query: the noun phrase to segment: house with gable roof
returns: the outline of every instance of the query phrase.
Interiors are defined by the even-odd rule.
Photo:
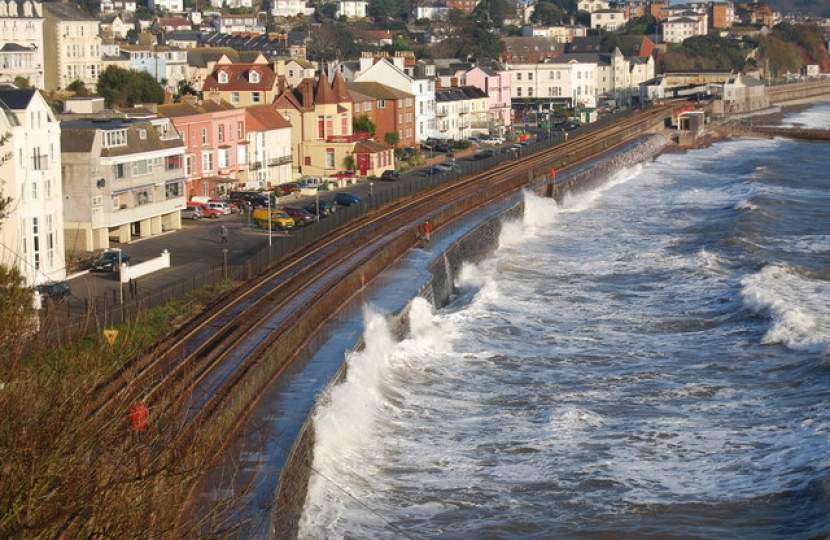
[[[474,118],[472,128],[479,130],[485,129],[489,132],[501,134],[512,126],[512,96],[510,72],[496,62],[488,62],[472,67],[465,75],[463,83],[478,88],[489,96],[489,112],[486,124],[482,124],[480,120]]]
[[[415,139],[420,142],[435,135],[436,120],[435,111],[436,104],[435,93],[435,84],[433,78],[425,76],[416,76],[413,68],[406,68],[405,64],[406,58],[401,56],[389,57],[376,57],[371,53],[363,53],[360,59],[360,72],[355,78],[355,82],[378,82],[383,84],[411,94],[415,96]]]
[[[329,176],[340,170],[353,168],[362,176],[380,175],[383,170],[394,166],[394,153],[391,147],[370,141],[360,141],[359,136],[353,133],[352,124],[354,103],[340,74],[335,74],[331,83],[323,71],[316,79],[306,79],[295,88],[286,89],[271,106],[290,121],[292,128],[292,144],[295,174],[307,176]]]
[[[255,105],[270,104],[279,93],[277,74],[264,56],[260,55],[255,63],[234,63],[223,59],[216,63],[213,72],[204,79],[202,90],[206,95],[217,96],[236,107],[244,107]]]

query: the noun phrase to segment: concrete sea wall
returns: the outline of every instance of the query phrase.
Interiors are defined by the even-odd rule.
[[[481,222],[435,257],[428,267],[430,277],[417,294],[437,307],[445,306],[453,292],[454,280],[464,263],[479,262],[491,256],[498,247],[498,240],[505,220],[521,219],[525,207],[520,197],[515,204],[491,219]],[[606,156],[560,173],[554,188],[550,178],[537,178],[529,188],[542,196],[551,194],[560,202],[569,195],[592,190],[604,183],[621,168],[651,159],[664,148],[668,141],[666,135],[654,135],[641,138]],[[295,539],[298,535],[298,526],[305,501],[308,483],[313,471],[315,439],[313,418],[318,404],[305,421],[282,471],[276,498],[273,521],[273,537],[279,539]],[[408,332],[409,303],[401,312],[391,315],[391,326],[401,338]],[[347,366],[345,362],[329,385],[337,385],[347,377]],[[360,349],[363,343],[357,343],[354,349]]]

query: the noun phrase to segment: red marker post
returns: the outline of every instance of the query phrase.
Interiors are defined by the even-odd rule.
[[[137,443],[140,442],[144,433],[148,428],[149,409],[145,406],[141,404],[137,404],[129,409],[128,415],[130,422],[130,428],[133,433]],[[137,472],[138,478],[142,478],[141,456],[138,444],[136,447],[136,456]]]

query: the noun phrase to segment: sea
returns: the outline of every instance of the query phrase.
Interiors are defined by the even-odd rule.
[[[813,539],[830,537],[830,145],[794,140],[737,138],[692,151],[664,153],[647,162],[614,172],[600,188],[557,203],[526,193],[524,219],[504,223],[495,255],[482,263],[465,265],[454,279],[457,290],[448,306],[436,309],[421,299],[413,301],[407,337],[396,340],[385,313],[369,304],[365,311],[365,349],[347,354],[347,380],[331,388],[314,418],[316,437],[313,468],[299,536],[304,539],[674,539]],[[830,103],[821,103],[784,117],[783,125],[830,129]]]

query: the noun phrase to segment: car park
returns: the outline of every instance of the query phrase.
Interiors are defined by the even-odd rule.
[[[318,216],[320,218],[327,217],[336,211],[336,207],[333,203],[329,201],[318,200],[305,206],[305,209],[311,213]]]
[[[400,179],[400,175],[399,171],[395,170],[385,170],[381,175],[381,180],[391,181],[395,181]]]
[[[48,298],[54,301],[62,299],[70,295],[71,294],[69,281],[61,281],[59,282],[54,282],[44,283],[36,286],[37,292],[43,296]]]
[[[342,206],[349,206],[359,204],[363,201],[361,198],[351,193],[347,192],[339,192],[335,194],[334,203]]]
[[[119,262],[123,265],[129,265],[131,257],[127,252],[120,250],[103,252],[92,264],[91,270],[95,272],[113,272],[119,269]]]
[[[306,226],[315,223],[318,219],[316,215],[301,207],[297,206],[284,206],[283,209],[294,221],[296,226]]]
[[[187,207],[181,211],[181,219],[198,220],[202,217],[202,213],[200,207]]]

